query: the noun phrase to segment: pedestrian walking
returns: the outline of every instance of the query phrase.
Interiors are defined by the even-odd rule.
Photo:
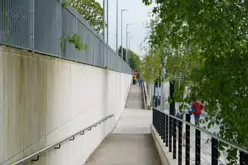
[[[195,100],[194,104],[193,102],[191,109],[192,107],[192,113],[194,116],[195,121],[195,125],[199,127],[200,126],[199,123],[200,117],[202,113],[203,108],[204,110],[204,105],[199,101]]]

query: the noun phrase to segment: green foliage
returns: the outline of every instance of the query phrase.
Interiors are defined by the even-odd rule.
[[[67,36],[66,38],[62,38],[61,41],[61,43],[60,43],[62,51],[65,51],[65,45],[67,41],[69,44],[73,44],[75,46],[75,50],[76,49],[79,51],[85,50],[85,52],[88,48],[89,47],[82,42],[81,41],[81,36],[78,35],[78,34],[74,34],[71,36]]]
[[[88,46],[87,48],[87,44],[86,46],[82,41],[81,43],[81,37],[77,34],[72,35],[74,36],[68,36],[68,40],[69,44],[71,44],[75,45],[75,49],[79,50],[79,51],[83,50],[87,50]]]
[[[133,71],[136,71],[140,73],[141,69],[140,66],[141,68],[141,63],[140,56],[136,54],[132,51],[130,51],[130,55],[128,61],[129,64]]]
[[[209,127],[215,124],[221,124],[219,136],[243,146],[248,147],[248,128],[247,124],[248,120],[248,94],[247,96],[248,88],[247,84],[248,82],[248,48],[247,38],[248,30],[248,19],[246,18],[248,14],[248,1],[242,1],[225,0],[217,1],[203,1],[177,0],[168,0],[164,1],[157,1],[158,5],[154,8],[153,12],[156,16],[150,25],[150,31],[149,41],[152,50],[159,53],[160,49],[164,50],[161,62],[165,60],[165,66],[167,73],[167,77],[171,80],[176,80],[176,88],[175,99],[191,104],[195,96],[206,104],[205,110],[210,114],[210,120],[216,118],[215,122],[209,122]],[[228,149],[228,156],[229,164],[234,164],[237,152],[232,149]],[[190,92],[184,97],[182,96],[185,91],[186,87],[190,87]],[[151,4],[153,0],[143,0],[147,5]],[[221,109],[221,113],[216,113],[217,109]]]
[[[135,72],[135,71],[140,73],[141,71],[141,63],[140,56],[135,53],[131,50],[129,50],[129,56],[128,63],[132,69],[133,72]],[[123,48],[123,60],[126,61],[126,50],[127,49]],[[121,51],[122,47],[121,46],[118,50],[118,53],[120,57],[121,55]]]
[[[64,6],[67,7],[67,6],[71,6],[76,9],[81,16],[98,32],[100,32],[103,28],[103,16],[104,12],[102,7],[101,7],[99,3],[94,0],[65,0],[64,2]]]
[[[68,0],[64,0],[63,4],[64,4],[65,7],[71,6],[70,5],[71,2]]]
[[[63,52],[65,52],[65,46],[67,41],[66,38],[61,38],[61,40],[60,45]]]
[[[155,82],[155,80],[159,77],[160,65],[160,60],[159,56],[155,55],[151,55],[153,54],[145,56],[142,62],[142,73],[144,81],[148,82],[149,83]]]

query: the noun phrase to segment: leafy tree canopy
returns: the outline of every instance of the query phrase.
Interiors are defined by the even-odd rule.
[[[248,45],[247,41],[248,27],[248,21],[247,17],[248,13],[248,1],[228,0],[218,0],[214,1],[208,0],[199,1],[183,0],[157,0],[157,5],[153,11],[155,18],[151,23],[149,41],[153,50],[163,50],[163,55],[162,62],[164,60],[168,78],[172,81],[180,79],[180,83],[176,83],[176,90],[175,97],[176,101],[191,103],[194,97],[198,98],[206,103],[206,110],[210,116],[210,120],[215,118],[214,122],[210,122],[209,126],[216,124],[221,124],[219,135],[226,139],[246,147],[248,146],[248,99],[247,95],[248,89],[248,68]],[[186,86],[190,86],[190,94],[182,98]],[[235,151],[231,148],[227,151],[234,157],[236,157]],[[142,0],[146,5],[152,4],[152,0]],[[229,156],[230,165],[237,163]],[[217,109],[221,109],[221,113],[216,113]]]
[[[67,5],[69,5],[76,9],[81,16],[98,32],[102,31],[103,27],[103,15],[104,11],[102,7],[101,7],[99,3],[94,0],[74,0],[68,1],[70,0],[65,0],[64,4]]]
[[[140,56],[135,53],[131,50],[129,50],[129,56],[128,63],[132,69],[133,72],[139,72],[140,74],[141,68],[141,63]],[[126,61],[126,50],[127,49],[123,48],[123,60]],[[118,53],[120,57],[121,55],[121,47],[122,49],[121,45],[118,50]]]

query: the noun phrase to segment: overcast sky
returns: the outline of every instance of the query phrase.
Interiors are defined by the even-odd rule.
[[[119,39],[118,44],[120,47],[121,43],[121,14],[120,9],[125,9],[129,10],[125,12],[123,14],[123,46],[126,47],[126,26],[127,22],[132,24],[129,28],[129,32],[131,32],[131,42],[130,46],[133,51],[140,55],[142,55],[145,53],[141,51],[141,45],[146,37],[147,29],[145,28],[145,24],[149,22],[150,19],[149,14],[152,10],[152,7],[148,7],[143,4],[141,0],[119,0],[119,29],[118,33],[119,33],[118,37]],[[116,47],[116,1],[118,0],[109,0],[109,44],[115,51]],[[98,2],[102,5],[103,4],[103,0],[95,0]]]

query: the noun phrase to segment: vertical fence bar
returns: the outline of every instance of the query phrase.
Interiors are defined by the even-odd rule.
[[[248,165],[248,154],[242,151],[240,151],[240,165]]]
[[[185,161],[186,163],[184,164],[189,165],[190,165],[190,127],[187,123],[186,126],[186,147],[185,158],[186,160]],[[190,118],[191,118],[190,114],[186,114],[186,121],[189,122],[190,122]]]
[[[33,52],[34,51],[34,47],[35,33],[35,0],[30,0],[29,7],[30,5],[30,18],[29,22],[30,26],[30,42],[29,40],[30,44],[29,42],[30,48]]]
[[[176,148],[177,142],[176,144],[177,136],[176,124],[177,120],[175,119],[173,119],[173,159],[176,159],[176,150],[177,152]]]
[[[195,143],[195,165],[200,165],[201,163],[201,132],[197,129],[196,128],[195,135],[195,140],[196,138]]]
[[[172,152],[172,120],[170,116],[169,117],[169,152]]]
[[[76,10],[76,15],[75,16],[76,20],[75,33],[78,34],[79,34],[78,29],[78,10]],[[77,49],[76,52],[76,61],[79,61],[78,54],[79,54]]]
[[[158,111],[159,117],[159,129],[160,135],[163,141],[163,136],[164,138],[163,133],[163,117],[162,112]]]
[[[165,142],[165,115],[166,114],[162,113],[162,133],[163,137],[162,135],[163,139],[163,142]]]
[[[212,149],[211,147],[212,153],[211,157],[212,161],[211,159],[212,164],[210,165],[218,165],[218,156],[219,158],[218,149],[218,140],[214,138],[213,137],[211,141]]]
[[[156,109],[158,122],[157,124],[159,136],[161,137],[161,125],[163,125],[159,122],[161,122],[161,118],[160,114]],[[160,124],[159,125],[159,123],[160,123]]]
[[[152,113],[152,121],[153,127],[155,124],[155,113],[154,115],[155,111],[153,108]]]
[[[178,165],[182,165],[182,121],[177,121],[179,122],[178,125]]]
[[[4,34],[3,27],[3,13],[4,7],[3,0],[0,0],[0,43],[3,43],[3,32]]]
[[[168,147],[168,143],[169,133],[168,129],[169,131],[168,117],[168,115],[166,115],[165,122],[165,137],[166,135],[165,140],[166,147]]]

